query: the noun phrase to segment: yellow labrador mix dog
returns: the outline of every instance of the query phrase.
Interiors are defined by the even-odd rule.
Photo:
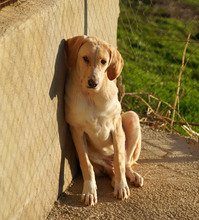
[[[119,52],[114,47],[103,41],[95,37],[81,36],[77,36],[66,40],[66,46],[67,64],[69,71],[66,83],[65,96],[65,116],[70,128],[79,159],[84,181],[81,201],[88,205],[94,206],[97,202],[97,188],[95,178],[95,174],[100,174],[102,173],[110,175],[114,189],[114,196],[119,199],[128,199],[130,192],[127,182],[126,177],[137,186],[143,186],[143,178],[137,173],[133,171],[132,167],[136,162],[140,154],[141,146],[141,132],[138,115],[132,111],[121,114],[121,106],[118,100],[118,89],[114,80],[120,75],[123,67],[123,60]]]

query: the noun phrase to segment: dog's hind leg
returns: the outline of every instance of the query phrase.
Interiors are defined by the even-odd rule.
[[[135,164],[139,157],[141,149],[141,131],[139,119],[138,115],[134,112],[132,111],[128,111],[130,112],[123,113],[122,116],[122,125],[125,133],[126,139],[125,145],[126,155],[126,174],[127,178],[129,178],[131,182],[135,184],[137,186],[142,186],[143,184],[143,178],[137,173],[133,171],[132,166]]]

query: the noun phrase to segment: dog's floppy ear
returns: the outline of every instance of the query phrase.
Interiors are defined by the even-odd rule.
[[[74,67],[76,63],[78,53],[80,48],[86,41],[86,36],[75,36],[77,37],[70,38],[66,40],[65,48],[67,60],[67,63],[68,67]]]
[[[110,62],[109,66],[107,70],[107,75],[109,79],[109,80],[113,80],[117,78],[120,74],[122,70],[124,63],[123,64],[123,59],[121,55],[118,50],[111,46],[110,49]]]

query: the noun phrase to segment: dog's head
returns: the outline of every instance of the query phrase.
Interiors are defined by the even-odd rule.
[[[83,87],[88,89],[92,89],[96,91],[100,89],[103,81],[106,77],[110,80],[113,80],[119,76],[122,70],[123,66],[123,60],[120,54],[117,49],[105,42],[94,37],[81,36],[77,36],[66,40],[66,47],[67,63],[68,67],[73,68],[77,68],[78,77]]]

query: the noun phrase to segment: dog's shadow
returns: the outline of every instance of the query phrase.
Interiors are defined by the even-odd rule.
[[[49,93],[49,95],[52,101],[56,96],[57,98],[57,117],[58,129],[61,153],[60,171],[59,176],[58,193],[58,197],[63,191],[64,184],[65,164],[65,160],[67,160],[69,165],[69,170],[70,168],[73,178],[75,174],[77,169],[77,162],[76,160],[75,149],[68,126],[65,120],[64,107],[64,98],[65,84],[67,72],[66,63],[65,61],[66,59],[64,50],[65,46],[65,40],[63,39],[60,44],[59,46],[55,64],[54,75],[51,85]]]
[[[59,198],[59,202],[61,206],[74,207],[86,207],[84,203],[81,202],[81,195],[83,187],[83,179],[80,171],[79,173],[73,181],[70,187],[63,193],[61,195]],[[97,188],[97,192],[98,204],[117,203],[119,203],[123,200],[116,199],[113,194],[114,189],[111,185],[111,179],[107,176],[100,176],[96,177]],[[129,184],[130,191],[139,191],[137,190],[141,188],[135,186],[128,181],[128,186]],[[130,193],[133,194],[133,192]]]
[[[60,205],[63,206],[79,207],[83,207],[85,206],[84,203],[81,202],[81,195],[83,187],[83,179],[81,173],[79,173],[79,174],[73,181],[72,185],[63,193],[61,195],[59,199]],[[97,187],[98,203],[115,202],[116,200],[113,195],[113,189],[111,185],[111,179],[107,176],[101,176],[96,178]]]

